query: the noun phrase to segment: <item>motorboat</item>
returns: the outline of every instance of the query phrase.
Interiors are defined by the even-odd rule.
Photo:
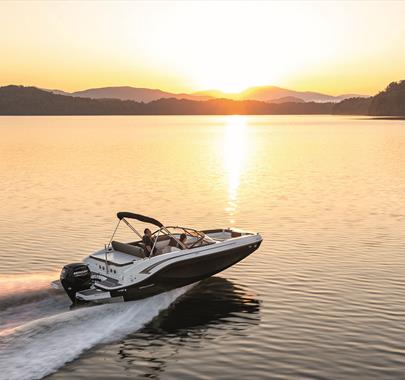
[[[232,228],[204,230],[197,230],[189,227],[171,226],[166,226],[154,218],[129,212],[117,212],[118,222],[109,242],[103,248],[89,255],[80,263],[73,263],[64,266],[60,276],[60,282],[74,305],[85,304],[92,304],[128,301],[144,298],[176,288],[185,286],[199,281],[220,272],[242,260],[258,249],[262,241],[261,235]],[[129,220],[147,223],[158,228],[151,234],[152,247],[147,250],[143,241],[143,237]],[[121,223],[126,224],[138,238],[131,242],[120,242],[113,239]]]

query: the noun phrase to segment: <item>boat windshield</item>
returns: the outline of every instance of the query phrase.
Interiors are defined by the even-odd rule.
[[[127,219],[133,219],[160,227],[152,234],[154,237],[154,245],[152,251],[157,243],[168,239],[175,242],[177,246],[183,249],[188,249],[215,243],[216,241],[210,237],[205,235],[202,231],[199,231],[192,228],[179,226],[165,226],[160,222],[155,219],[139,214],[128,212],[120,212],[116,214],[119,220],[107,246],[109,247],[112,243],[113,239],[121,221],[123,221],[142,241],[130,243],[134,245],[135,244],[142,243],[143,237],[132,224],[129,223]],[[186,242],[181,242],[181,237],[184,233],[187,237]]]
[[[155,231],[152,235],[156,236],[163,235],[168,235],[178,240],[182,234],[186,235],[188,241],[191,241],[191,246],[199,246],[211,244],[215,243],[215,240],[201,232],[192,228],[179,226],[165,226]]]

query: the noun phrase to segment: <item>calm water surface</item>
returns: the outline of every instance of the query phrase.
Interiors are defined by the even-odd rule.
[[[398,379],[404,377],[405,347],[405,121],[344,117],[306,116],[234,117],[0,117],[0,360],[0,379],[29,379],[47,376],[51,379],[118,379],[137,378],[182,379],[351,379]],[[234,226],[261,233],[265,239],[260,249],[244,261],[222,273],[195,286],[166,293],[145,300],[69,311],[66,295],[49,287],[49,281],[56,279],[63,264],[79,260],[106,243],[116,223],[115,212],[124,210],[150,215],[167,224],[179,224],[203,229]],[[123,228],[121,240],[129,236]]]

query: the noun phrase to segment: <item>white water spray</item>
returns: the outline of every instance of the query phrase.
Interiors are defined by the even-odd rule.
[[[154,296],[150,298],[132,302],[103,305],[61,312],[43,317],[39,312],[40,318],[23,323],[16,327],[11,328],[4,325],[0,331],[0,379],[17,380],[39,379],[55,371],[66,363],[73,360],[83,352],[99,344],[121,339],[126,335],[138,330],[169,306],[180,296],[193,286],[192,285]],[[5,315],[10,315],[22,306],[17,304],[14,308],[10,307],[4,311],[0,312],[0,318]],[[40,306],[45,300],[42,299],[26,306],[31,308]],[[63,305],[66,305],[66,301],[63,297]]]

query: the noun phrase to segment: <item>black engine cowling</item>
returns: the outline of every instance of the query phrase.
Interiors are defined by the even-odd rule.
[[[89,289],[92,283],[91,277],[91,273],[87,265],[80,263],[73,263],[64,266],[61,272],[60,277],[61,284],[74,304],[78,303],[75,296],[76,292],[87,289]]]

